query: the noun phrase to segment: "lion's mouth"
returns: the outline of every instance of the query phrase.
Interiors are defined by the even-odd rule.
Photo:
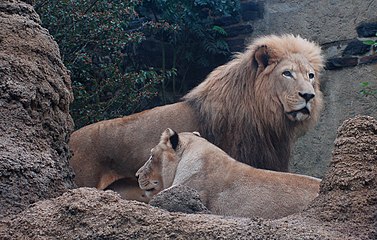
[[[156,189],[154,188],[150,188],[148,189],[144,189],[144,191],[148,192],[152,192]]]
[[[310,116],[310,112],[308,108],[306,107],[302,108],[302,109],[289,112],[287,112],[288,117],[293,120],[299,120],[298,117],[302,118],[300,116],[304,115],[306,116]]]

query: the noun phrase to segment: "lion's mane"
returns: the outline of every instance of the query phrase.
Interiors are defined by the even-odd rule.
[[[200,117],[200,132],[209,140],[221,148],[226,149],[228,154],[240,161],[256,167],[275,170],[288,171],[288,164],[292,146],[297,137],[305,132],[317,122],[322,106],[322,97],[319,80],[314,83],[314,87],[316,96],[314,100],[310,118],[303,121],[290,121],[285,114],[277,97],[270,93],[271,85],[274,81],[269,77],[274,68],[269,68],[271,72],[260,73],[260,67],[255,58],[256,51],[261,47],[268,47],[268,65],[276,65],[283,59],[292,54],[301,54],[306,58],[318,76],[323,66],[323,60],[320,47],[298,36],[288,35],[281,36],[267,36],[259,38],[248,46],[245,52],[237,54],[234,59],[212,71],[205,81],[183,97],[198,113]]]

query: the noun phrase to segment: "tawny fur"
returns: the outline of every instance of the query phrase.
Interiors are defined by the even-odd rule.
[[[296,137],[303,134],[318,121],[319,115],[322,108],[322,94],[320,90],[319,73],[323,66],[323,60],[320,48],[316,45],[301,38],[290,35],[279,36],[269,36],[258,39],[243,53],[236,55],[234,59],[225,65],[219,67],[210,74],[205,81],[188,93],[184,98],[191,106],[199,112],[200,120],[200,127],[199,132],[211,142],[223,149],[233,157],[240,161],[256,167],[287,172],[291,148]],[[276,83],[282,79],[270,79],[282,59],[291,59],[294,54],[308,62],[315,72],[317,78],[314,84],[314,88],[316,96],[313,100],[313,109],[310,113],[311,117],[304,121],[292,121],[288,120],[278,96],[282,94],[282,89],[277,89]],[[254,56],[260,46],[267,46],[269,59],[267,67],[261,67],[256,61]],[[292,88],[293,92],[297,90]]]
[[[319,75],[323,62],[320,49],[316,44],[291,35],[268,36],[257,39],[249,45],[244,53],[238,53],[232,61],[216,69],[198,86],[186,95],[181,102],[156,108],[121,118],[99,122],[82,128],[72,134],[69,144],[74,153],[70,163],[76,173],[75,181],[80,186],[96,187],[102,189],[122,178],[132,179],[136,171],[143,165],[149,154],[149,150],[159,138],[159,133],[168,127],[181,131],[199,131],[205,137],[236,159],[256,167],[281,171],[288,171],[288,165],[292,145],[297,137],[305,133],[318,119],[322,104],[322,96],[319,86]],[[303,99],[298,95],[299,91],[311,93],[316,96],[308,102],[309,113],[287,114],[303,105]],[[281,74],[285,70],[293,71],[295,77],[290,80]],[[315,75],[314,83],[309,81],[307,74],[312,71]],[[143,194],[140,192],[136,198]]]
[[[320,179],[302,175],[272,171],[254,168],[233,159],[219,148],[202,138],[190,133],[181,133],[177,135],[173,130],[167,129],[163,133],[159,144],[153,148],[150,159],[137,171],[140,187],[146,191],[147,196],[152,197],[164,189],[177,185],[185,185],[198,191],[204,204],[213,214],[242,217],[258,217],[272,219],[281,218],[303,210],[318,195]],[[170,140],[174,135],[179,136],[178,144],[175,150]]]

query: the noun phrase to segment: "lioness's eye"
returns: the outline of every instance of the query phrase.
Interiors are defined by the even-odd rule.
[[[308,74],[309,78],[309,79],[313,79],[315,75],[313,74],[315,73],[310,73]]]
[[[285,71],[281,74],[285,77],[287,77],[292,78],[293,76],[291,72],[289,71]]]

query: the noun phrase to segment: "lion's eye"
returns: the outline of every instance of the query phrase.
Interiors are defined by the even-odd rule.
[[[289,71],[285,71],[281,74],[285,77],[287,77],[292,78],[293,76],[291,72]]]
[[[308,74],[309,78],[310,79],[312,79],[310,80],[314,79],[315,76],[314,73],[310,73]]]

